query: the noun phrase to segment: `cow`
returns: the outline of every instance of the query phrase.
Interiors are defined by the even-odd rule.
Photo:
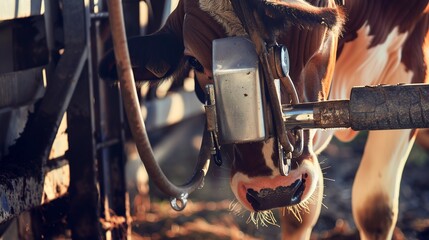
[[[290,76],[297,90],[301,102],[312,102],[333,99],[348,99],[351,87],[363,85],[414,83],[426,82],[428,53],[426,49],[429,18],[428,0],[347,0],[343,1],[325,0],[285,0],[281,1],[249,0],[248,3],[254,14],[258,15],[268,31],[262,34],[267,43],[285,45],[290,52]],[[221,146],[223,158],[231,162],[231,178],[230,183],[232,191],[243,208],[260,214],[252,215],[255,221],[270,221],[270,209],[281,208],[282,238],[287,239],[308,239],[320,213],[323,194],[323,177],[317,156],[327,145],[334,135],[342,141],[350,141],[358,133],[347,130],[305,130],[303,134],[304,145],[302,154],[292,160],[292,169],[286,177],[279,172],[278,144],[276,138],[269,138],[263,141],[237,144],[226,144]],[[130,58],[136,79],[142,81],[158,81],[168,78],[181,79],[191,68],[195,74],[195,90],[199,99],[204,102],[204,87],[213,82],[212,61],[212,40],[233,36],[246,36],[246,33],[229,0],[181,0],[162,28],[154,34],[129,39]],[[362,239],[391,239],[398,215],[398,204],[399,186],[403,168],[416,134],[416,130],[370,131],[365,149],[353,186],[352,197],[353,216]],[[117,79],[114,56],[111,51],[100,61],[100,76],[105,79]],[[287,104],[290,100],[287,91],[282,91],[282,98]],[[260,197],[265,193],[270,194],[269,198]],[[286,193],[277,189],[288,189]]]

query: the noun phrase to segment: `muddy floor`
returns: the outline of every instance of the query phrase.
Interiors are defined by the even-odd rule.
[[[229,187],[229,165],[226,161],[221,167],[212,165],[204,183],[204,187],[191,195],[186,209],[181,212],[176,212],[170,208],[169,201],[155,187],[150,185],[150,202],[144,193],[146,189],[142,184],[130,185],[131,192],[133,219],[133,239],[280,239],[280,227],[273,225],[256,225],[249,221],[249,212],[243,212],[237,214],[230,211],[234,198]],[[312,239],[359,239],[351,213],[351,192],[353,179],[358,166],[366,137],[363,132],[354,142],[345,144],[334,140],[319,158],[324,169],[325,185],[325,197],[321,215],[312,235]],[[400,213],[394,239],[429,239],[429,154],[419,147],[415,146],[406,165],[401,186],[400,201]],[[161,132],[152,133],[153,142],[155,153],[167,175],[177,183],[183,183],[192,171],[192,165],[200,137],[199,119],[195,119],[189,123]],[[135,164],[131,169],[138,169]],[[175,136],[167,138],[161,136]],[[140,178],[140,183],[145,181]]]

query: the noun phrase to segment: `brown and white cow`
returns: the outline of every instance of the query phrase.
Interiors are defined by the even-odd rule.
[[[302,101],[320,101],[328,99],[347,99],[352,86],[424,82],[427,74],[425,46],[429,20],[428,9],[428,0],[346,0],[343,6],[332,0],[286,0],[280,1],[248,0],[249,4],[271,30],[267,36],[286,46],[289,50],[291,65],[290,73]],[[277,142],[273,137],[262,142],[222,145],[223,157],[232,162],[231,188],[241,205],[252,212],[263,212],[272,208],[283,208],[282,230],[284,239],[308,239],[320,212],[323,189],[323,177],[316,154],[322,151],[334,134],[341,140],[349,141],[357,134],[351,130],[327,131],[306,131],[304,153],[298,158],[293,160],[293,169],[288,176],[282,176],[279,171]],[[229,36],[246,36],[245,32],[234,12],[229,0],[181,0],[175,11],[171,14],[163,28],[154,34],[129,40],[130,54],[136,79],[143,80],[157,80],[169,77],[180,78],[192,67],[196,77],[196,91],[202,101],[205,84],[213,83],[212,68],[212,40]],[[370,132],[364,154],[354,183],[352,200],[354,217],[362,239],[390,239],[398,214],[399,185],[404,164],[414,139],[415,131],[411,130]],[[104,78],[116,78],[113,53],[109,53],[100,64],[100,75]],[[282,191],[276,196],[275,189],[289,188],[287,195]],[[260,198],[262,192],[270,192],[270,199]]]

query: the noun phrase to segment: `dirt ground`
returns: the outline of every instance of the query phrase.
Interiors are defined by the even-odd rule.
[[[191,195],[186,209],[181,212],[176,212],[170,208],[169,202],[154,186],[150,186],[151,203],[141,195],[131,193],[133,201],[133,239],[271,239],[280,239],[280,226],[256,226],[248,221],[248,212],[237,215],[230,211],[231,202],[235,200],[229,187],[229,167],[227,161],[223,166],[219,167],[213,164],[205,180],[204,187]],[[359,239],[351,213],[351,191],[353,179],[359,162],[366,135],[362,133],[354,142],[345,144],[334,140],[319,158],[325,173],[325,197],[321,215],[312,235],[312,239]],[[401,186],[400,201],[400,213],[394,239],[429,239],[429,154],[416,145],[406,165]],[[155,133],[154,138],[168,134],[187,133],[186,138],[179,134],[179,147],[171,140],[160,140],[154,142],[156,152],[167,147],[172,150],[168,152],[161,151],[161,165],[169,177],[173,178],[176,183],[184,182],[192,169],[188,169],[187,160],[192,165],[193,159],[181,160],[197,152],[193,142],[198,141],[198,120],[194,120],[195,122],[167,132]],[[188,143],[182,139],[191,139]]]

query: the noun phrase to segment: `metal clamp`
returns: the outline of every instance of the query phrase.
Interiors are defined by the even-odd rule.
[[[290,64],[289,55],[286,47],[282,46],[275,46],[270,49],[271,60],[273,58],[271,65],[276,65],[277,73],[277,77],[281,80],[281,84],[286,88],[286,92],[289,94],[292,104],[299,104],[299,99],[297,91],[293,82],[289,75],[289,70]],[[295,138],[295,143],[292,150],[287,152],[281,144],[279,144],[279,171],[283,176],[287,176],[291,170],[291,159],[299,157],[302,153],[304,145],[303,138],[303,133],[302,129],[291,129],[285,128],[288,132],[287,136],[290,143],[290,138]],[[278,98],[281,106],[280,84],[279,86],[278,84],[277,89]],[[287,120],[283,115],[283,121]],[[286,121],[284,126],[287,126]]]
[[[284,176],[288,176],[291,170],[291,166],[292,154],[291,152],[286,152],[282,146],[280,145],[282,144],[278,144],[279,154],[279,168],[280,174]]]
[[[210,152],[213,160],[217,166],[221,166],[222,164],[222,159],[220,151],[220,146],[216,132],[217,132],[216,118],[215,97],[214,87],[213,84],[208,84],[206,87],[206,98],[205,109],[207,121],[207,130],[210,134],[210,142],[211,140],[210,148]]]

